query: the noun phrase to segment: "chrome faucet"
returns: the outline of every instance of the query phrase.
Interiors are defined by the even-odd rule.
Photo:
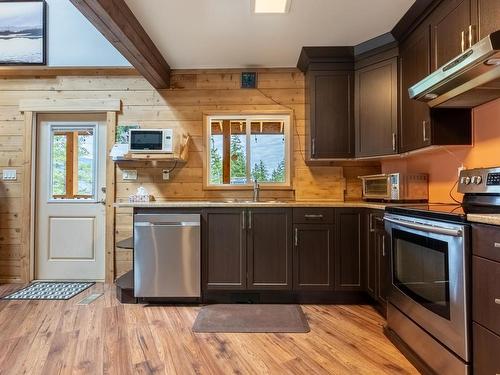
[[[258,202],[259,200],[260,190],[260,186],[257,179],[254,179],[253,190],[253,200],[254,202]]]

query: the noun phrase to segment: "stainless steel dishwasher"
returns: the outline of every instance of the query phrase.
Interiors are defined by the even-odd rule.
[[[134,291],[135,297],[194,298],[200,297],[201,281],[200,275],[201,271],[200,214],[135,214],[134,219]]]

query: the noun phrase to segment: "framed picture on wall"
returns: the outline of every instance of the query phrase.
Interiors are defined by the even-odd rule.
[[[9,0],[7,1],[0,1],[0,64],[7,65],[46,65],[46,1],[13,1]]]

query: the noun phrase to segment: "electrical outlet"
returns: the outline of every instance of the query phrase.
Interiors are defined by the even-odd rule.
[[[15,170],[4,169],[2,172],[2,179],[4,180],[15,181],[17,178],[17,171]]]
[[[122,173],[122,179],[125,180],[137,180],[138,175],[137,170],[123,170]]]
[[[162,176],[163,180],[169,180],[170,178],[170,174],[169,170],[164,169],[162,172]]]

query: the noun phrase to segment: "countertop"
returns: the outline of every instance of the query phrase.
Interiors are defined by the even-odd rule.
[[[482,223],[486,224],[499,225],[500,227],[500,214],[467,214],[467,220],[471,222]]]
[[[319,201],[264,201],[256,202],[240,200],[232,200],[189,201],[173,201],[163,201],[141,202],[132,203],[124,202],[115,203],[115,207],[122,208],[132,207],[139,208],[217,208],[246,207],[318,207],[349,208],[361,208],[378,209],[382,210],[389,205],[400,205],[402,204],[357,201],[349,202]]]

